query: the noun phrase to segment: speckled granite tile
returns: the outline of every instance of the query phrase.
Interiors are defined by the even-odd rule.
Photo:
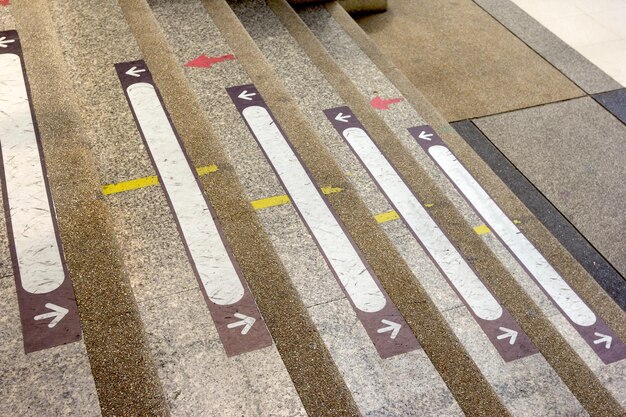
[[[626,199],[626,189],[622,186],[626,180],[626,166],[621,155],[626,154],[626,127],[591,98],[583,98],[476,120],[476,124],[485,134],[517,167],[577,228],[622,274],[626,274],[626,225],[623,221],[623,203]]]
[[[163,298],[150,300],[140,304],[141,313],[146,322],[146,330],[155,358],[159,374],[164,386],[172,415],[275,416],[306,416],[305,412],[289,377],[274,346],[230,358],[226,356],[200,291],[194,289]]]
[[[24,355],[20,320],[13,275],[0,278],[0,321],[0,376],[0,415],[40,416],[47,415],[100,416],[100,410],[96,389],[84,344],[80,341]]]
[[[554,66],[586,92],[592,94],[620,88],[620,84],[597,67],[558,37],[509,0],[473,0],[477,4],[536,52]]]
[[[122,252],[125,256],[125,267],[129,275],[135,296],[138,302],[166,296],[182,291],[198,288],[198,284],[182,243],[182,239],[161,187],[159,185],[115,194],[107,196],[114,222],[115,230]]]
[[[450,416],[463,414],[425,353],[419,350],[384,360],[380,358],[371,344],[362,326],[354,314],[347,300],[340,300],[310,308],[311,315],[319,327],[325,342],[333,354],[362,414],[366,416],[402,416],[417,415]]]
[[[359,24],[378,46],[442,114],[449,121],[453,121],[482,116],[575,97],[584,94],[571,81],[470,0],[447,0],[434,3],[426,0],[390,0],[387,13],[368,16],[356,19]]]

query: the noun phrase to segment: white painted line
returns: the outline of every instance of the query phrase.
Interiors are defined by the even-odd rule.
[[[214,304],[225,305],[234,304],[244,296],[244,289],[219,233],[193,172],[182,150],[154,88],[151,84],[141,82],[130,85],[127,89],[128,96],[164,186],[166,190],[181,228],[183,236],[208,297]]]
[[[456,185],[485,220],[493,232],[497,234],[523,265],[569,318],[575,323],[581,326],[592,326],[596,321],[596,316],[533,245],[504,213],[450,151],[447,147],[437,145],[428,148],[428,152]]]
[[[469,306],[479,318],[490,321],[500,318],[503,312],[502,308],[497,301],[415,197],[396,171],[390,164],[366,132],[362,128],[351,127],[344,130],[342,134],[367,168],[375,180],[391,201],[397,210],[447,277]]]
[[[259,106],[249,106],[242,111],[243,116],[260,143],[301,214],[355,306],[360,310],[366,312],[377,312],[385,307],[386,299],[335,217],[326,204],[307,173],[266,109]]]
[[[43,294],[48,293],[60,287],[65,279],[65,273],[54,227],[43,171],[40,155],[20,59],[15,53],[0,54],[0,140],[13,236],[22,287],[31,294]]]

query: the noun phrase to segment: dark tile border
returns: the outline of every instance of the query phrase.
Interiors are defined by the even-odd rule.
[[[498,149],[482,132],[472,121],[467,120],[451,124],[458,133],[489,166],[496,174],[558,240],[614,300],[626,312],[626,278],[617,271],[568,220]],[[626,88],[621,98],[626,101]]]

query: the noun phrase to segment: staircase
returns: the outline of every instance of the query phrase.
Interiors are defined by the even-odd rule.
[[[336,2],[292,8],[285,0],[100,0],[13,0],[0,10],[0,114],[0,149],[3,157],[2,194],[6,220],[2,229],[0,415],[216,415],[227,416],[312,415],[416,416],[429,415],[621,415],[626,408],[626,315],[447,123]],[[56,284],[52,284],[52,267],[57,267]]]

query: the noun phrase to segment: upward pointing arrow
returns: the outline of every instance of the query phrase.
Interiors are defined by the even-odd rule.
[[[253,99],[251,98],[257,94],[255,93],[248,93],[247,90],[243,90],[238,96],[241,100],[242,99],[250,101]]]
[[[7,44],[15,42],[15,40],[13,39],[7,40],[5,36],[1,37],[0,38],[0,47],[5,48],[7,48]]]
[[[35,316],[34,319],[35,321],[44,320],[50,318],[54,318],[48,325],[49,329],[55,327],[65,316],[69,310],[65,308],[56,305],[52,303],[46,303],[45,307],[53,311],[46,313]]]
[[[604,343],[606,349],[610,349],[612,342],[612,338],[611,336],[596,332],[594,332],[594,335],[599,337],[599,339],[594,340],[593,343],[596,344]]]
[[[134,65],[132,68],[125,72],[127,73],[125,74],[136,77],[140,77],[140,73],[147,71],[144,69],[137,69],[136,65],[135,67]]]

